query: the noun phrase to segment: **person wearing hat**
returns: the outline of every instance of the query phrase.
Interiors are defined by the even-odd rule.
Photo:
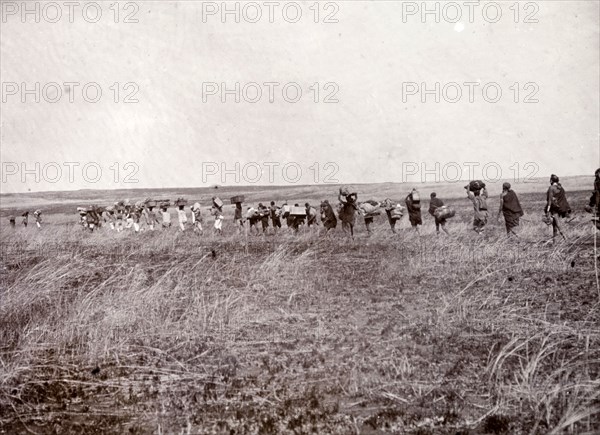
[[[446,227],[447,220],[443,218],[439,218],[435,215],[435,211],[439,208],[445,206],[442,200],[438,198],[435,192],[430,193],[430,204],[428,212],[434,217],[435,224],[436,228],[436,232],[439,236],[440,226],[444,232],[449,236],[449,233]]]
[[[502,214],[504,217],[507,234],[509,237],[511,234],[516,235],[516,230],[520,223],[520,219],[524,214],[517,196],[515,192],[511,188],[511,183],[506,182],[502,186],[503,190],[500,196],[500,204],[497,219],[498,221]]]

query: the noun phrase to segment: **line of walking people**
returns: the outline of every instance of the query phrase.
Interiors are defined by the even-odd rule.
[[[292,206],[285,201],[280,207],[272,200],[269,206],[259,203],[257,207],[249,206],[243,211],[244,196],[230,198],[234,208],[234,224],[238,233],[265,234],[269,232],[270,223],[275,234],[282,229],[283,223],[296,234],[304,226],[308,228],[322,226],[328,232],[336,228],[339,218],[343,232],[353,237],[357,215],[363,217],[368,235],[375,218],[385,212],[392,232],[396,234],[396,225],[406,211],[412,228],[418,233],[423,223],[421,211],[421,199],[418,191],[414,189],[404,198],[404,205],[387,197],[382,201],[369,200],[359,203],[357,191],[349,187],[339,188],[338,201],[335,210],[328,200],[322,201],[318,209],[307,202],[302,207],[297,203]],[[110,229],[119,232],[126,230],[137,232],[171,228],[170,200],[148,200],[132,203],[128,200],[118,201],[107,207],[77,207],[82,227],[90,232],[107,224]],[[571,216],[572,211],[558,176],[551,174],[542,221],[553,228],[553,238],[560,234],[564,238],[561,221]],[[516,236],[523,212],[519,199],[509,182],[503,184],[497,218],[503,217],[508,236]],[[489,218],[488,195],[485,183],[475,180],[466,185],[465,189],[474,209],[472,228],[477,234],[483,234]],[[177,210],[177,225],[180,231],[192,230],[203,235],[204,217],[200,203],[196,201],[190,208],[192,218],[188,221],[187,200],[179,197],[174,203]],[[441,231],[449,235],[447,221],[455,216],[455,210],[443,202],[433,191],[430,195],[428,212],[434,219],[437,235]],[[223,234],[224,203],[214,195],[207,213],[214,218],[213,225],[215,233]],[[595,173],[594,189],[586,210],[593,213],[596,226],[600,229],[600,222],[597,217],[600,206],[600,167]],[[41,229],[42,211],[38,209],[33,213],[37,227]],[[21,215],[23,227],[27,227],[30,212],[26,211]],[[9,216],[10,225],[16,227],[16,217]]]

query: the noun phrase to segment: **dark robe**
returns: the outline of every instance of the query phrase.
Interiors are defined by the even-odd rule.
[[[351,194],[345,197],[347,201],[342,203],[342,207],[339,213],[339,217],[342,222],[353,226],[355,223],[355,214],[358,208],[356,204],[356,194]]]
[[[412,194],[410,194],[406,197],[405,202],[409,216],[409,220],[412,226],[422,225],[422,221],[421,212],[420,208],[415,207],[413,204]]]
[[[332,229],[337,227],[337,219],[333,210],[333,209],[329,203],[321,203],[321,216],[322,222],[324,226],[327,230]]]
[[[508,190],[502,194],[502,211],[505,221],[506,228],[508,233],[512,228],[519,226],[519,222],[520,218],[524,214],[517,196],[513,190]]]

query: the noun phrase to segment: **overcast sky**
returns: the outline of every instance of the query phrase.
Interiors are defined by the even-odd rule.
[[[474,8],[472,20],[467,6],[440,8],[439,24],[433,14],[422,17],[421,2],[352,1],[321,3],[316,18],[314,2],[297,2],[303,15],[293,24],[298,9],[281,1],[270,10],[268,4],[240,2],[239,24],[233,14],[221,16],[221,2],[143,2],[120,3],[119,22],[115,24],[115,10],[104,2],[100,19],[94,23],[95,8],[76,7],[70,23],[68,7],[60,1],[62,19],[52,24],[57,10],[40,3],[39,24],[34,14],[21,16],[22,3],[2,2],[0,70],[2,84],[1,128],[2,192],[125,187],[191,187],[216,184],[283,184],[337,181],[344,183],[392,182],[443,179],[469,178],[469,162],[479,162],[472,175],[476,178],[527,176],[592,174],[599,165],[599,65],[599,3],[595,1],[540,1],[510,9],[514,2],[501,2],[502,16],[493,24],[498,10],[484,2]],[[223,82],[229,90],[240,84],[239,104],[231,93],[223,104],[219,90]],[[103,95],[97,103],[85,101],[81,92],[85,83],[98,83],[87,88],[90,101],[99,87]],[[31,90],[39,82],[39,104],[34,93],[23,95],[23,82]],[[423,103],[420,84],[433,91]],[[298,87],[303,90],[298,102],[292,103]],[[57,96],[52,82],[61,84],[61,96]],[[79,87],[64,86],[65,82],[79,82]],[[138,23],[123,23],[127,15]],[[254,22],[259,7],[263,17]],[[120,89],[117,103],[114,82]],[[270,103],[269,85],[275,90]],[[126,96],[139,102],[124,103]]]

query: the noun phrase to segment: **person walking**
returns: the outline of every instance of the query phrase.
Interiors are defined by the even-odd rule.
[[[551,223],[553,230],[553,240],[555,239],[556,235],[560,233],[562,237],[566,240],[566,238],[562,232],[560,220],[567,217],[571,213],[571,209],[566,197],[565,191],[559,181],[559,177],[553,173],[550,178],[550,186],[547,191],[547,201],[545,209],[546,217]]]
[[[42,219],[42,211],[38,209],[34,213],[35,221],[38,228],[39,229],[41,229]]]
[[[385,210],[392,233],[396,234],[396,230],[395,227],[397,222],[401,219],[403,215],[403,211],[401,205],[394,202],[389,198],[387,198],[382,202],[382,206]]]
[[[234,216],[234,223],[238,229],[238,232],[243,232],[244,228],[243,211],[241,202],[237,202],[235,203]]]
[[[171,216],[166,205],[161,206],[161,216],[162,220],[161,224],[163,229],[165,229],[170,228],[172,224],[171,221]]]
[[[179,204],[178,207],[178,221],[179,229],[182,233],[183,232],[185,231],[185,227],[188,221],[187,216],[187,215],[184,209],[185,205],[183,204]]]
[[[341,208],[338,215],[342,223],[342,229],[346,234],[350,231],[350,235],[353,239],[353,231],[355,223],[355,215],[358,210],[357,201],[358,197],[356,192],[350,192],[351,189],[347,188],[340,188],[338,199],[341,205]]]
[[[159,223],[153,206],[147,206],[146,210],[145,211],[145,216],[146,224],[150,231],[154,231],[155,229],[155,225]]]
[[[497,219],[499,220],[500,216],[503,215],[508,236],[513,235],[517,236],[516,230],[517,230],[520,224],[520,219],[524,214],[517,195],[511,188],[511,183],[506,182],[502,186],[503,190],[500,196],[500,204]]]
[[[269,224],[269,220],[270,212],[268,208],[261,203],[259,203],[258,206],[258,212],[260,219],[260,220],[262,227],[262,234],[266,234]]]
[[[430,205],[428,211],[434,218],[437,236],[440,232],[440,226],[444,232],[448,235],[450,235],[446,227],[447,220],[445,218],[441,218],[436,215],[436,210],[445,205],[442,200],[438,198],[436,193],[432,192],[430,195]]]
[[[323,225],[325,229],[329,232],[329,230],[337,228],[337,219],[334,211],[328,200],[325,200],[321,202],[320,210],[321,212],[321,220]]]
[[[217,197],[212,197],[212,207],[211,211],[215,218],[214,227],[218,234],[222,236],[222,225],[224,217],[223,214],[223,208],[222,210],[223,205],[222,201]]]
[[[282,226],[280,217],[281,211],[280,207],[276,206],[275,202],[271,200],[269,209],[270,211],[270,215],[275,234],[277,234],[278,230],[280,230]]]
[[[487,224],[488,217],[487,202],[488,195],[484,183],[480,186],[474,187],[472,191],[471,185],[466,186],[468,198],[473,202],[474,211],[473,230],[479,234],[483,234],[484,228]]]
[[[307,227],[309,228],[314,225],[318,225],[317,216],[317,212],[315,208],[313,207],[307,202],[306,204],[305,202],[305,207],[307,223]]]
[[[405,202],[409,216],[409,220],[413,229],[420,235],[419,228],[422,224],[422,220],[420,203],[420,199],[417,189],[413,188],[410,194],[405,198]]]
[[[201,212],[201,206],[199,202],[196,202],[191,208],[191,212],[193,231],[195,232],[199,232],[201,236],[203,233],[203,229],[202,224],[203,218]]]

